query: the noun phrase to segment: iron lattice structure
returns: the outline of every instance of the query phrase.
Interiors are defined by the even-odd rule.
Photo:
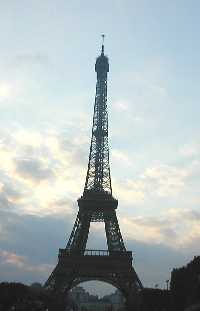
[[[109,71],[109,67],[108,58],[104,54],[104,46],[102,46],[101,56],[97,58],[95,69],[97,73],[96,93],[95,100],[93,122],[91,143],[90,150],[88,168],[85,185],[84,192],[85,193],[89,191],[102,192],[109,194],[112,194],[111,179],[110,173],[109,158],[108,133],[108,124],[107,101],[107,74]]]
[[[108,57],[104,55],[104,45],[102,45],[101,55],[96,59],[95,70],[97,74],[96,92],[94,109],[92,133],[89,157],[88,167],[83,195],[78,200],[79,210],[69,239],[65,249],[59,249],[58,263],[54,270],[45,284],[45,287],[56,290],[68,290],[82,281],[95,279],[109,282],[121,290],[127,299],[127,305],[130,310],[136,304],[138,292],[142,289],[142,284],[137,275],[132,265],[132,253],[126,251],[120,230],[116,214],[116,210],[118,202],[112,195],[112,191],[109,158],[108,133],[107,91],[107,74],[109,71],[109,66]],[[91,222],[104,222],[108,249],[107,251],[92,251],[86,250],[86,246]]]
[[[109,71],[109,64],[107,56],[104,55],[104,46],[102,45],[101,55],[96,59],[95,70],[97,74],[96,92],[94,108],[93,123],[89,159],[85,185],[83,195],[78,201],[79,206],[79,210],[71,235],[67,244],[67,249],[72,249],[83,253],[85,249],[88,237],[90,222],[105,222],[105,228],[108,247],[109,251],[126,251],[120,231],[116,215],[115,209],[118,203],[116,199],[113,198],[112,193],[109,159],[108,132],[107,92],[107,74]]]

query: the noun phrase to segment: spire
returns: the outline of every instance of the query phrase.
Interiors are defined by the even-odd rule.
[[[104,44],[105,34],[100,35],[102,36],[102,46],[101,55],[104,55]]]

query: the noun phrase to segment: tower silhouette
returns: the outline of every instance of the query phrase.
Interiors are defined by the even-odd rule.
[[[134,305],[137,310],[138,293],[142,288],[142,284],[135,271],[132,265],[132,252],[126,250],[120,230],[116,214],[116,209],[118,205],[118,201],[113,197],[112,192],[111,178],[109,160],[108,131],[107,94],[107,75],[109,71],[109,63],[108,58],[104,53],[104,41],[101,48],[101,55],[96,59],[95,70],[97,74],[96,91],[91,141],[87,173],[83,194],[78,200],[79,210],[72,231],[65,249],[59,249],[58,263],[50,276],[46,282],[44,287],[57,291],[67,291],[76,285],[84,281],[91,280],[98,280],[107,282],[120,289],[126,298],[127,306],[130,311]],[[106,250],[86,250],[86,246],[91,222],[104,222],[108,249]]]

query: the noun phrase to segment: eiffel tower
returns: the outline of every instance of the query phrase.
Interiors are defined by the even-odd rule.
[[[120,290],[125,296],[128,310],[138,310],[138,294],[143,287],[132,265],[132,252],[126,250],[120,230],[116,214],[116,209],[118,205],[118,201],[113,197],[112,192],[110,168],[109,161],[108,128],[107,97],[107,74],[109,71],[109,65],[108,58],[104,53],[104,35],[102,35],[103,39],[101,50],[101,55],[96,59],[95,70],[97,74],[96,93],[95,99],[93,121],[91,141],[87,174],[83,194],[78,200],[79,210],[72,231],[65,249],[59,249],[58,263],[50,276],[44,286],[55,291],[68,291],[73,287],[84,281],[93,280],[104,281],[111,284]],[[108,249],[106,250],[87,250],[86,247],[91,222],[104,222]]]

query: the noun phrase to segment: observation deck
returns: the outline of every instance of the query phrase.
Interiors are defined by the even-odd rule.
[[[108,256],[113,258],[126,257],[132,260],[132,252],[130,251],[122,251],[124,252],[118,251],[101,250],[97,250],[91,249],[93,250],[87,249],[81,254],[80,255],[80,251],[76,251],[68,249],[59,249],[59,258],[64,258],[70,256],[80,256],[84,257],[87,256],[108,257]]]
[[[59,249],[59,256],[58,254],[59,263],[64,267],[68,267],[68,266],[72,267],[76,270],[80,269],[84,272],[85,270],[88,273],[98,274],[106,271],[112,273],[112,272],[121,271],[127,272],[132,270],[132,252],[128,251],[119,251],[97,250],[93,250],[87,249],[81,254],[80,251],[76,251],[68,249]]]

